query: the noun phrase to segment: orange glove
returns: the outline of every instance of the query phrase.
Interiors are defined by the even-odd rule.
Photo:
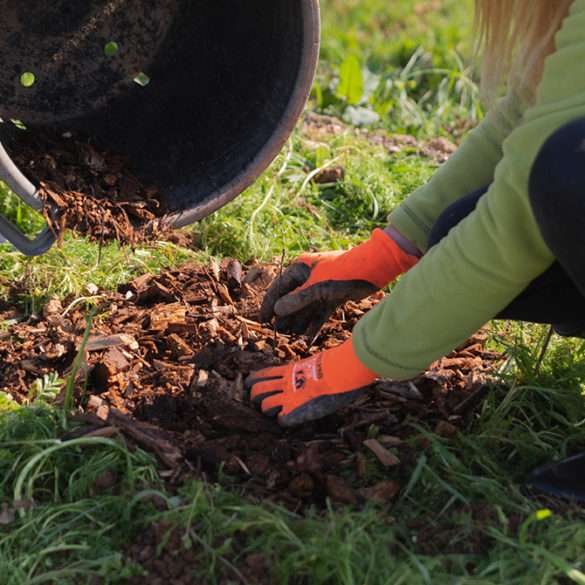
[[[323,324],[338,306],[350,300],[360,300],[383,288],[398,276],[415,265],[419,258],[408,254],[388,235],[382,229],[376,229],[369,240],[348,251],[301,255],[279,278],[274,281],[266,294],[261,308],[260,317],[262,321],[268,322],[277,317],[276,325],[278,330],[314,336]]]
[[[279,424],[286,427],[297,425],[323,417],[350,403],[379,377],[361,363],[355,353],[351,339],[341,345],[317,354],[309,358],[282,366],[269,368],[251,374],[246,381],[246,386],[250,393],[250,399],[266,416],[278,417]]]

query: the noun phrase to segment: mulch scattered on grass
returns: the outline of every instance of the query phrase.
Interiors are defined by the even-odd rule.
[[[384,130],[370,130],[353,128],[335,116],[323,115],[310,112],[305,115],[304,124],[301,128],[303,136],[315,145],[324,140],[350,132],[355,132],[358,136],[362,136],[370,143],[382,146],[391,156],[403,152],[408,152],[428,158],[438,164],[444,163],[456,150],[457,146],[445,138],[439,137],[424,141],[419,141],[412,135],[388,133]],[[337,172],[331,171],[317,175],[316,182],[326,183],[341,180],[339,169]],[[326,178],[335,180],[324,180]]]
[[[130,170],[128,160],[96,145],[89,139],[71,133],[61,134],[37,131],[33,132],[23,131],[18,134],[18,147],[15,151],[14,160],[21,170],[40,187],[40,196],[46,204],[44,214],[49,226],[62,238],[65,230],[70,229],[95,241],[102,242],[116,241],[128,245],[134,245],[160,237],[170,230],[161,218],[166,211],[156,188],[144,185]]]
[[[410,423],[424,423],[443,437],[452,437],[465,425],[486,392],[485,379],[500,356],[484,349],[484,336],[476,336],[452,355],[437,362],[424,375],[409,383],[378,382],[350,407],[320,421],[286,431],[248,406],[244,394],[244,379],[253,370],[309,355],[347,340],[356,321],[380,300],[381,295],[356,303],[349,303],[324,327],[314,347],[308,347],[306,338],[278,334],[257,319],[263,292],[276,273],[274,265],[241,266],[237,260],[221,264],[203,267],[192,264],[154,276],[146,274],[121,287],[117,293],[102,294],[77,382],[80,426],[71,436],[89,435],[114,436],[119,433],[157,455],[170,482],[178,482],[193,474],[211,482],[220,481],[261,500],[279,501],[297,512],[308,506],[325,507],[327,498],[339,504],[357,504],[368,500],[391,505],[424,444]],[[53,371],[67,377],[79,349],[86,324],[87,309],[75,298],[50,301],[42,312],[0,332],[0,390],[9,393],[19,402],[26,402],[32,383]],[[8,311],[3,319],[15,317]]]
[[[205,553],[209,554],[209,544],[204,543],[194,529],[187,530],[174,526],[164,521],[160,521],[147,528],[136,543],[129,548],[128,554],[131,560],[147,572],[149,576],[136,576],[129,579],[126,585],[166,585],[170,583],[174,585],[207,585],[210,581],[195,576],[201,569],[201,556]],[[266,554],[256,553],[244,553],[237,559],[229,559],[221,554],[217,555],[214,570],[214,582],[223,585],[266,585],[276,583],[274,560],[268,550]],[[299,585],[309,582],[298,580]],[[221,547],[222,543],[218,543],[216,551]],[[186,539],[191,545],[186,547]]]
[[[287,431],[249,407],[244,396],[244,378],[253,370],[308,355],[347,340],[355,323],[381,299],[382,295],[344,306],[326,325],[312,348],[305,338],[279,334],[257,320],[263,292],[278,272],[274,265],[241,266],[236,260],[204,267],[191,264],[161,274],[140,276],[114,293],[96,293],[99,305],[77,380],[78,425],[63,440],[81,436],[124,437],[127,444],[139,446],[155,454],[171,491],[190,476],[221,484],[262,502],[275,501],[301,514],[308,507],[326,508],[328,499],[335,506],[358,506],[368,501],[390,509],[428,442],[410,423],[423,424],[449,440],[467,425],[487,391],[486,380],[501,356],[485,349],[485,336],[476,335],[453,354],[435,363],[425,374],[409,383],[378,382],[351,406],[324,419]],[[53,372],[66,377],[81,346],[88,313],[82,299],[69,298],[62,302],[54,300],[45,305],[43,313],[14,323],[0,333],[0,390],[26,404],[32,383]],[[188,551],[181,545],[184,532],[162,523],[145,530],[125,553],[150,574],[131,583],[200,583],[193,576],[203,549],[196,544]],[[270,562],[260,555],[250,555],[234,565],[227,558],[219,568],[227,583],[266,583]],[[100,478],[98,489],[115,487],[116,476]],[[14,309],[3,307],[0,320],[19,319]]]

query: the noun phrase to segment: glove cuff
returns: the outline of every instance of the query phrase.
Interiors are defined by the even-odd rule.
[[[397,278],[401,274],[406,272],[418,262],[419,258],[409,254],[404,251],[395,240],[388,235],[382,230],[378,228],[372,232],[370,240],[363,245],[371,248],[369,256],[373,259],[371,267],[373,273],[370,279],[370,281],[381,289]]]

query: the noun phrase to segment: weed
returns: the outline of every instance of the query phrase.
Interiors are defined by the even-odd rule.
[[[92,321],[95,316],[95,310],[89,314],[87,318],[86,327],[79,349],[74,361],[65,386],[65,394],[63,406],[63,412],[65,417],[72,411],[74,403],[74,390],[78,374],[82,365],[86,347],[90,337]]]
[[[59,377],[57,373],[53,372],[48,374],[43,375],[43,377],[36,380],[31,384],[28,395],[28,403],[32,404],[38,401],[50,404],[56,399],[63,386],[63,382]]]

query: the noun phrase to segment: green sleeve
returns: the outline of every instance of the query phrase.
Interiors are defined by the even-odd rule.
[[[528,194],[528,181],[534,161],[546,139],[568,122],[585,117],[585,76],[582,71],[585,58],[585,0],[575,0],[570,13],[556,37],[556,51],[546,60],[544,74],[536,95],[535,104],[526,111],[521,123],[504,142],[502,159],[496,169],[493,183],[474,211],[423,257],[419,264],[403,277],[389,297],[360,321],[354,331],[354,346],[361,361],[378,374],[395,379],[407,379],[416,375],[436,359],[448,353],[504,308],[554,262],[553,256],[543,240],[531,209]]]
[[[495,168],[502,158],[502,143],[519,122],[522,115],[522,102],[517,96],[511,93],[507,97],[500,100],[494,109],[489,113],[478,127],[471,131],[461,146],[435,174],[428,183],[413,193],[388,216],[389,223],[408,239],[416,244],[419,250],[425,252],[431,227],[442,212],[454,201],[480,188],[487,186],[493,181]]]

